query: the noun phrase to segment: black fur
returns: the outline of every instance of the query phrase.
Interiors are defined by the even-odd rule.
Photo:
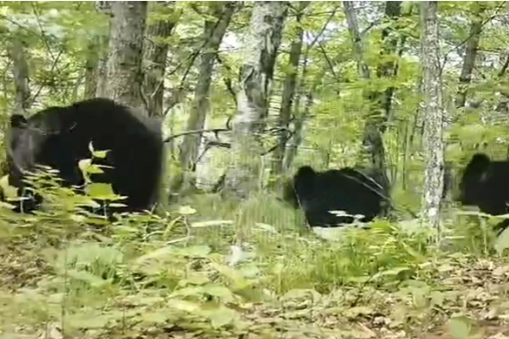
[[[24,170],[33,170],[36,164],[47,165],[59,170],[60,174],[66,185],[82,185],[84,181],[78,166],[78,161],[85,158],[90,158],[89,143],[92,142],[95,150],[110,150],[104,160],[97,159],[96,163],[112,166],[114,168],[103,168],[104,174],[93,174],[91,178],[95,182],[104,182],[111,183],[115,193],[128,197],[120,202],[128,206],[115,211],[138,211],[151,208],[158,198],[157,194],[163,167],[164,153],[160,124],[138,114],[128,107],[103,98],[96,98],[79,102],[66,107],[51,107],[43,110],[26,119],[20,115],[11,116],[7,145],[9,183],[15,187],[23,188]],[[19,205],[17,210],[30,211],[36,208],[41,199],[37,198]]]
[[[463,173],[459,186],[459,196],[455,198],[463,205],[469,205],[478,206],[481,212],[493,215],[501,215],[509,212],[507,205],[509,202],[509,161],[492,161],[486,154],[480,153],[476,153],[472,158]],[[509,220],[504,220],[495,227],[498,232],[502,232],[509,224]]]
[[[292,180],[286,183],[282,198],[296,208],[302,207],[310,226],[329,227],[336,227],[343,223],[352,223],[355,219],[350,216],[337,216],[328,212],[332,210],[343,211],[351,215],[361,214],[365,217],[360,221],[367,222],[371,221],[377,216],[383,216],[387,214],[391,205],[390,201],[388,184],[384,183],[383,176],[374,170],[364,169],[345,168],[338,170],[330,170],[323,172],[318,172],[308,165],[299,168]]]

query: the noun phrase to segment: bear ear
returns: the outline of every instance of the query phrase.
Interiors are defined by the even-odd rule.
[[[17,114],[12,114],[10,118],[10,124],[12,128],[24,128],[28,125],[27,121],[23,115]]]
[[[310,166],[307,165],[300,167],[297,172],[296,176],[299,177],[311,178],[315,176],[316,175],[316,171]]]
[[[491,163],[489,156],[483,153],[476,153],[471,159],[465,169],[465,174],[467,174],[471,176],[474,175],[481,175],[486,172]]]
[[[488,163],[491,161],[489,157],[489,156],[484,153],[475,153],[472,158],[471,161],[471,162],[478,163]]]
[[[472,158],[469,165],[478,168],[486,168],[491,162],[491,160],[488,155],[487,155],[483,153],[476,153]]]

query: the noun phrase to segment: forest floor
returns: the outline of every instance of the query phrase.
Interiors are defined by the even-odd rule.
[[[163,227],[142,227],[143,219],[124,227],[116,227],[99,233],[71,223],[66,216],[18,219],[16,229],[9,223],[0,221],[0,339],[11,338],[287,338],[456,338],[509,338],[509,265],[506,259],[490,250],[492,238],[475,226],[452,227],[440,245],[429,245],[429,231],[410,234],[387,222],[376,222],[371,230],[347,230],[340,241],[325,241],[312,234],[271,225],[271,213],[280,217],[286,213],[275,207],[257,206],[260,217],[254,218],[252,209],[244,209],[231,224],[224,220],[225,215],[203,218],[192,208],[179,209],[180,216],[158,221]]]

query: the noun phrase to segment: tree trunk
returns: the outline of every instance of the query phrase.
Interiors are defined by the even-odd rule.
[[[386,171],[385,150],[382,136],[386,129],[387,122],[391,111],[391,105],[394,88],[390,87],[382,91],[376,91],[370,90],[364,91],[364,96],[370,103],[369,111],[366,117],[363,139],[363,144],[366,154],[370,159],[371,166],[382,174],[384,182],[383,186],[390,187],[389,179]],[[343,4],[348,27],[351,37],[353,45],[353,51],[357,64],[359,76],[364,79],[371,79],[371,74],[369,67],[364,60],[364,48],[361,34],[359,30],[356,13],[352,2],[344,0]],[[390,35],[390,25],[382,31],[382,46],[380,52],[380,56],[389,55],[396,53],[399,39],[395,38]],[[376,74],[378,78],[386,77],[393,78],[397,72],[397,63],[391,60],[379,64]],[[387,1],[385,8],[385,16],[392,21],[396,21],[401,14],[401,1]]]
[[[289,63],[289,71],[285,78],[279,115],[278,127],[281,129],[279,137],[279,142],[277,147],[272,154],[272,174],[279,178],[283,172],[283,164],[288,136],[289,136],[288,129],[290,121],[293,100],[295,95],[297,80],[297,76],[299,72],[299,63],[302,51],[303,39],[304,32],[300,23],[304,11],[310,3],[309,1],[300,2],[299,12],[296,15],[297,29],[296,38],[291,44],[288,65]],[[277,183],[281,182],[278,178]]]
[[[423,85],[425,100],[425,110],[426,122],[424,130],[424,150],[426,162],[425,181],[422,208],[422,216],[424,220],[434,227],[439,228],[439,216],[441,197],[443,191],[444,165],[443,122],[444,113],[442,104],[441,81],[439,51],[438,20],[437,16],[438,2],[434,1],[425,1],[421,3],[422,35],[422,55],[421,59],[424,81]]]
[[[143,91],[146,101],[146,110],[148,116],[155,116],[162,117],[163,113],[164,77],[168,52],[168,45],[167,38],[170,36],[180,17],[180,11],[175,11],[175,1],[158,1],[154,3],[159,15],[163,11],[165,20],[159,20],[148,27],[147,34],[148,41],[145,42],[143,62],[145,63],[143,68],[144,78],[143,87]]]
[[[24,115],[26,110],[31,106],[30,98],[29,75],[28,63],[25,57],[26,53],[21,40],[14,40],[11,44],[9,50],[10,57],[13,62],[13,74],[15,89],[15,106],[13,110],[14,113]]]
[[[100,45],[102,39],[98,36],[88,43],[87,50],[87,55],[85,67],[85,85],[84,98],[87,99],[96,97],[99,79],[98,75],[99,71],[99,62],[101,50]]]
[[[283,166],[285,171],[289,169],[295,158],[297,154],[298,147],[299,147],[302,141],[302,137],[304,126],[305,121],[309,115],[310,110],[313,103],[313,90],[305,92],[305,100],[304,107],[301,114],[296,118],[294,125],[294,134],[290,143],[287,151],[285,157]],[[296,105],[296,113],[300,113],[298,112],[302,109]]]
[[[233,124],[233,135],[230,164],[225,179],[224,194],[230,194],[239,199],[247,199],[250,192],[257,187],[255,179],[259,177],[259,156],[261,152],[256,135],[268,112],[269,95],[273,77],[275,62],[281,40],[283,27],[288,8],[288,2],[282,1],[258,1],[253,3],[253,9],[250,24],[250,33],[244,45],[244,59],[240,74],[240,88],[237,94],[237,107],[238,113]]]
[[[378,109],[381,109],[383,114],[383,119],[377,123],[382,134],[385,132],[389,120],[392,113],[392,101],[395,88],[391,86],[383,91],[375,93],[373,100]],[[395,29],[389,26],[382,30],[382,47],[380,51],[380,56],[394,56],[395,53],[400,57],[402,53],[402,46],[404,43],[404,38],[399,39],[399,35],[391,34]],[[389,81],[397,75],[398,67],[398,63],[393,61],[393,57],[380,64],[377,69],[377,78],[388,78]],[[390,20],[393,25],[401,15],[401,1],[387,1],[385,8],[385,17]]]
[[[111,24],[111,28],[108,59],[106,69],[106,76],[107,82],[105,86],[104,96],[126,105],[138,108],[142,107],[140,92],[141,90],[140,85],[143,81],[141,70],[143,43],[147,12],[147,2],[137,1],[119,1],[110,3],[113,16]]]
[[[470,84],[473,69],[475,65],[475,61],[478,49],[482,27],[482,15],[486,6],[483,2],[474,2],[472,3],[476,8],[475,15],[472,21],[470,31],[470,36],[466,44],[465,56],[463,62],[462,68],[459,80],[459,86],[457,96],[455,102],[457,109],[465,106],[468,85]]]
[[[214,17],[218,19],[214,21],[207,20],[205,23],[203,36],[206,42],[201,57],[199,68],[199,76],[195,91],[195,95],[193,105],[187,123],[187,130],[200,130],[204,128],[207,113],[209,110],[209,93],[211,82],[213,68],[218,50],[236,7],[236,2],[230,1],[225,3],[220,7],[215,7]],[[184,137],[181,148],[180,159],[182,173],[174,181],[173,189],[179,189],[186,180],[185,189],[191,184],[191,178],[185,178],[185,173],[194,172],[202,134],[189,134]]]
[[[308,72],[309,53],[310,51],[322,36],[328,24],[335,14],[338,7],[335,7],[322,28],[320,33],[316,35],[313,41],[307,45],[303,58],[303,62],[302,73],[300,77],[298,88],[293,105],[294,109],[295,122],[294,123],[294,134],[289,142],[284,156],[283,167],[284,171],[288,170],[297,154],[298,148],[302,141],[302,134],[305,122],[309,113],[310,108],[313,103],[313,95],[316,91],[316,89],[322,82],[324,76],[328,69],[329,68],[324,68],[320,73],[316,74],[310,85],[305,85],[310,82],[307,80]],[[301,107],[301,100],[304,96],[306,100],[302,111]]]
[[[358,74],[364,79],[368,79],[371,77],[370,72],[368,65],[364,61],[364,49],[363,42],[358,25],[357,16],[355,12],[354,3],[351,1],[343,1],[343,5],[349,32],[350,33],[353,45],[353,54],[356,61],[358,70]]]
[[[106,78],[107,74],[108,48],[109,41],[111,32],[112,17],[111,6],[111,1],[96,1],[96,10],[100,13],[105,14],[104,19],[108,20],[108,24],[107,33],[103,35],[99,35],[97,44],[98,52],[97,50],[98,55],[97,64],[95,74],[88,74],[89,77],[94,76],[95,78],[95,85],[90,85],[90,89],[91,88],[95,87],[95,97],[107,97],[105,92],[107,80]],[[94,97],[92,94],[91,97]]]

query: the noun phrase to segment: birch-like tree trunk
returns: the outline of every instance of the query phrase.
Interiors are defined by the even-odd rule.
[[[283,164],[288,136],[289,134],[287,130],[289,126],[291,115],[292,105],[295,94],[297,81],[297,76],[299,72],[299,63],[302,51],[304,30],[301,25],[301,19],[310,2],[308,1],[301,1],[299,5],[298,11],[295,19],[297,24],[296,28],[296,36],[291,44],[288,65],[289,70],[285,78],[278,121],[278,126],[281,130],[277,147],[272,154],[272,172],[277,178],[283,173]]]
[[[20,39],[16,39],[9,45],[9,55],[13,63],[13,74],[15,89],[15,105],[13,111],[16,114],[24,115],[26,110],[31,106],[30,98],[29,73],[28,64],[26,58],[26,53],[22,42]]]
[[[364,47],[363,40],[361,36],[358,24],[357,16],[355,10],[353,1],[343,1],[343,6],[347,23],[348,28],[353,44],[353,55],[356,61],[358,70],[358,74],[364,79],[368,79],[371,77],[370,72],[369,66],[365,63],[364,58]]]
[[[466,44],[466,49],[459,81],[459,87],[455,102],[457,108],[465,107],[468,86],[471,81],[472,72],[474,68],[481,35],[483,20],[482,15],[486,7],[485,3],[481,2],[472,2],[473,6],[475,6],[475,10],[474,17],[471,24],[469,38]]]
[[[213,16],[218,20],[205,20],[203,38],[206,42],[203,48],[200,61],[198,81],[196,87],[193,105],[187,123],[187,130],[200,130],[204,128],[206,117],[209,110],[209,93],[211,82],[213,68],[218,50],[236,7],[236,1],[224,2],[223,6],[212,6],[214,11]],[[178,189],[184,182],[186,187],[191,183],[190,177],[186,178],[185,174],[194,171],[202,134],[189,134],[184,137],[181,148],[180,161],[182,170],[181,175],[176,177],[173,187],[173,189]]]
[[[109,44],[109,48],[104,96],[129,106],[138,108],[142,107],[140,92],[143,79],[141,72],[144,33],[145,31],[147,11],[147,2],[137,1],[111,1],[112,18]]]
[[[275,62],[281,40],[282,32],[288,9],[288,2],[284,1],[254,1],[250,24],[250,32],[243,46],[244,51],[243,62],[240,75],[240,86],[237,96],[237,114],[233,123],[233,135],[230,164],[225,178],[223,194],[234,196],[239,199],[247,199],[250,192],[258,187],[256,181],[259,176],[260,158],[261,151],[256,134],[268,113],[269,95],[274,73]]]
[[[424,151],[426,163],[425,180],[422,207],[422,218],[430,225],[437,228],[439,227],[439,216],[441,197],[443,191],[444,165],[443,122],[444,112],[442,103],[440,61],[439,56],[439,38],[438,19],[437,15],[438,9],[438,2],[434,1],[423,1],[421,4],[422,33],[421,42],[422,53],[421,60],[423,71],[423,85],[425,101],[425,109],[426,123],[424,129]]]
[[[143,91],[147,105],[146,110],[148,115],[162,117],[164,112],[163,110],[164,84],[164,78],[168,53],[168,37],[170,37],[174,28],[178,22],[181,12],[175,9],[175,1],[157,1],[153,3],[156,10],[164,15],[164,20],[158,20],[147,27],[147,41],[145,41],[143,62],[144,62],[143,72],[144,76]]]

